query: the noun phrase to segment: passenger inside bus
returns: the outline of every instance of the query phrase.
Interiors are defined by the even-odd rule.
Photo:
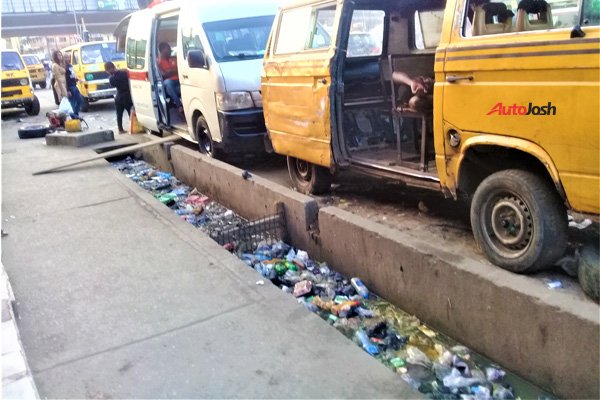
[[[167,95],[174,103],[179,113],[183,114],[183,109],[181,101],[181,92],[176,57],[171,56],[172,51],[170,45],[165,42],[161,42],[158,47],[159,52],[159,56],[157,61],[159,70],[164,82],[164,87]]]

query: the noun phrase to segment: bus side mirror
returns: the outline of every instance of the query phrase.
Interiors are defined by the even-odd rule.
[[[188,65],[191,68],[206,68],[208,67],[205,55],[203,51],[204,50],[190,50],[187,55]]]

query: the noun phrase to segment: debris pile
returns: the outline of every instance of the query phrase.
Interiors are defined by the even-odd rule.
[[[333,270],[325,263],[318,263],[311,259],[305,251],[295,249],[281,241],[272,245],[260,244],[253,253],[242,253],[242,260],[283,291],[296,297],[305,308],[317,314],[359,345],[367,352],[398,373],[400,377],[416,389],[434,398],[453,399],[515,399],[513,388],[505,379],[506,373],[498,366],[478,362],[468,349],[455,343],[450,339],[435,332],[417,319],[370,292],[364,283],[358,278],[350,279]]]
[[[161,202],[170,208],[183,219],[207,233],[213,234],[242,225],[247,221],[229,209],[201,194],[183,183],[169,173],[158,170],[146,162],[128,157],[124,160],[112,163],[116,168],[140,186],[151,193]]]

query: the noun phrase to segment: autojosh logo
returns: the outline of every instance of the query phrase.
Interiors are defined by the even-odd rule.
[[[513,115],[532,115],[536,116],[545,115],[556,115],[557,110],[555,106],[550,102],[547,103],[547,105],[535,105],[531,102],[526,105],[521,105],[515,104],[509,105],[505,105],[501,102],[496,103],[486,115],[494,115],[494,114],[506,116]]]

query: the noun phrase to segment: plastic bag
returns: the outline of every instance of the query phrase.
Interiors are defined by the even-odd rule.
[[[67,97],[64,97],[61,101],[59,105],[59,109],[60,111],[66,113],[64,114],[70,115],[74,112],[70,102],[69,101]]]

